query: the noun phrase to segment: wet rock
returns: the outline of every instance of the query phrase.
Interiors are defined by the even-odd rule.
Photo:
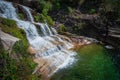
[[[33,47],[29,46],[27,51],[31,54],[36,54],[37,52]]]

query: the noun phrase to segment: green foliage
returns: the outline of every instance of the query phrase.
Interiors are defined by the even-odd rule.
[[[34,18],[36,22],[39,22],[40,20],[39,16],[37,15],[35,15]]]
[[[55,9],[59,10],[61,7],[59,2],[58,1],[55,5]]]
[[[96,10],[94,9],[90,9],[89,13],[92,14],[96,13]]]
[[[54,23],[51,17],[47,15],[48,16],[45,16],[42,14],[39,15],[40,22],[45,22],[45,21],[50,25],[52,26]]]
[[[23,14],[22,13],[18,13],[19,18],[22,20],[24,20],[25,19]]]
[[[37,9],[41,11],[44,16],[47,16],[49,10],[50,11],[52,9],[52,5],[51,2],[43,0],[39,0],[38,3]]]
[[[26,34],[25,34],[24,30],[21,29],[17,27],[17,25],[15,21],[10,19],[1,18],[1,20],[0,27],[1,27],[3,31],[16,37],[21,39],[23,43],[23,45],[27,48],[28,47],[28,43],[26,38]]]
[[[18,28],[15,21],[10,19],[8,19],[0,18],[0,26],[4,32],[8,33],[16,37],[21,39],[21,41],[15,43],[13,47],[12,53],[9,56],[9,53],[8,52],[3,50],[3,46],[1,49],[0,47],[0,61],[2,64],[2,68],[4,69],[0,69],[0,78],[2,75],[2,80],[23,80],[21,79],[26,80],[39,80],[39,77],[35,75],[32,75],[32,73],[34,70],[36,66],[37,65],[33,62],[32,58],[33,59],[31,55],[27,52],[28,44],[29,46],[27,39],[26,40],[26,35],[24,31],[22,29]],[[14,60],[13,57],[10,56],[13,55],[13,53],[17,55],[17,57],[14,57]]]
[[[33,70],[35,69],[36,65],[32,60],[33,59],[29,57],[29,56],[25,58],[25,57],[22,56],[22,60],[21,58],[20,61],[16,61],[15,59],[12,59],[7,51],[3,51],[0,56],[0,60],[3,62],[1,62],[3,67],[0,67],[3,69],[0,69],[0,79],[2,76],[2,80],[25,80],[23,79],[28,80],[38,80],[41,78],[35,75],[32,75]]]
[[[46,17],[42,14],[40,14],[39,18],[40,16],[40,22],[44,22],[46,19]]]
[[[0,71],[0,79],[3,80],[15,80],[19,78],[16,76],[17,69],[16,62],[14,59],[11,59],[7,51],[4,50],[1,54],[0,52],[0,62],[2,63],[1,66],[2,64]]]
[[[70,7],[68,7],[68,13],[72,14],[73,13],[73,9]]]
[[[51,17],[50,16],[46,16],[46,20],[48,24],[52,26],[54,23]]]
[[[17,26],[16,25],[16,21],[10,19],[2,18],[2,24],[6,26],[13,27]]]
[[[49,15],[48,17],[48,12],[52,9],[52,5],[51,2],[43,0],[39,0],[39,5],[41,5],[40,11],[41,9],[42,13],[40,15],[36,16],[34,16],[35,20],[38,21],[42,22],[46,21],[49,25],[53,25],[53,21],[51,17]]]
[[[43,8],[42,13],[43,15],[47,16],[49,10],[50,11],[52,8],[52,4],[50,2],[46,2]]]
[[[34,63],[31,56],[29,56],[31,55],[27,53],[27,51],[24,46],[23,47],[21,42],[17,42],[14,46],[13,49],[12,53],[13,51],[13,53],[9,54],[7,51],[3,50],[2,51],[0,54],[0,63],[1,61],[0,65],[2,65],[1,68],[3,69],[0,69],[0,80],[2,77],[2,80],[23,80],[21,79],[26,80],[39,80],[40,78],[40,77],[36,75],[32,75],[32,73],[34,70],[37,64]],[[17,57],[15,58],[14,56],[14,60],[12,57],[11,59],[11,55],[14,53],[19,57]],[[16,59],[17,58],[17,61]]]
[[[62,24],[60,26],[60,30],[58,31],[62,32],[66,31],[66,27]]]

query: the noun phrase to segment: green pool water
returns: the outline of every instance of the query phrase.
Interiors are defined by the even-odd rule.
[[[100,45],[93,44],[91,45],[85,46],[77,51],[78,55],[77,54],[76,59],[78,59],[78,61],[71,66],[64,69],[59,70],[51,79],[52,80],[120,80],[120,77],[118,73],[118,69],[115,67],[113,62],[110,56],[106,55],[108,54],[107,50],[106,50]]]

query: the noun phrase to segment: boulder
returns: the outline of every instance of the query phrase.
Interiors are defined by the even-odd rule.
[[[36,54],[37,52],[33,47],[29,46],[27,51],[31,54]]]
[[[5,49],[10,53],[11,52],[14,45],[17,41],[19,41],[21,40],[8,34],[3,32],[3,31],[0,30],[0,41]]]

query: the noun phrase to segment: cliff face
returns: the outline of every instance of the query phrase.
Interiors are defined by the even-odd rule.
[[[106,43],[111,45],[115,47],[116,48],[120,49],[120,22],[114,14],[114,12],[109,12],[103,15],[99,14],[101,13],[93,14],[82,14],[80,11],[76,10],[71,14],[68,14],[64,12],[66,11],[53,12],[50,14],[54,20],[58,23],[62,23],[66,26],[66,30],[69,32],[79,35],[95,38]]]

